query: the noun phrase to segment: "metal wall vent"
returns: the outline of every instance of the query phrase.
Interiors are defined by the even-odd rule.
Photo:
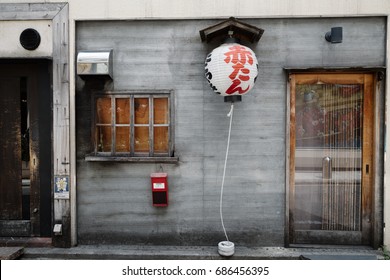
[[[83,77],[90,76],[107,76],[113,79],[113,49],[109,50],[99,50],[95,51],[91,50],[85,51],[79,51],[77,58],[77,74]]]
[[[34,50],[38,48],[40,44],[41,40],[40,34],[35,29],[29,28],[23,31],[20,36],[20,44],[27,50]]]

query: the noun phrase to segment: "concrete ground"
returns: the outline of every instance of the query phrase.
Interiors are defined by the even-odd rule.
[[[151,260],[155,259],[176,260],[219,260],[223,259],[244,260],[258,259],[271,260],[371,260],[379,260],[384,259],[382,251],[365,247],[303,248],[265,247],[253,248],[235,246],[235,254],[231,257],[222,257],[218,254],[218,250],[217,246],[136,246],[114,245],[80,245],[75,247],[69,248],[37,247],[26,247],[20,259],[69,259],[92,260]]]

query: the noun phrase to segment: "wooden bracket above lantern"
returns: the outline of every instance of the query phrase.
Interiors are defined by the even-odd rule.
[[[215,25],[211,26],[199,31],[202,42],[208,43],[213,40],[218,38],[221,40],[228,38],[230,36],[234,38],[252,43],[257,43],[260,39],[264,31],[264,30],[255,26],[240,21],[233,17],[231,17],[227,20],[219,23]]]

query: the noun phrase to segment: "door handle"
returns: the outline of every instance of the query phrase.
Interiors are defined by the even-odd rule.
[[[332,177],[332,161],[331,157],[327,156],[323,158],[322,163],[322,175],[323,179],[331,179]]]

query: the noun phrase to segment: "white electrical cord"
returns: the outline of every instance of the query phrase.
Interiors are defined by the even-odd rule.
[[[230,143],[230,139],[232,124],[233,115],[234,103],[233,104],[232,102],[230,111],[227,115],[227,117],[230,117],[229,131],[228,136],[227,146],[225,158],[223,173],[222,180],[220,198],[220,216],[221,222],[225,236],[227,241],[229,241],[224,224],[222,211],[223,195],[223,191],[225,178],[227,162],[229,150]]]

